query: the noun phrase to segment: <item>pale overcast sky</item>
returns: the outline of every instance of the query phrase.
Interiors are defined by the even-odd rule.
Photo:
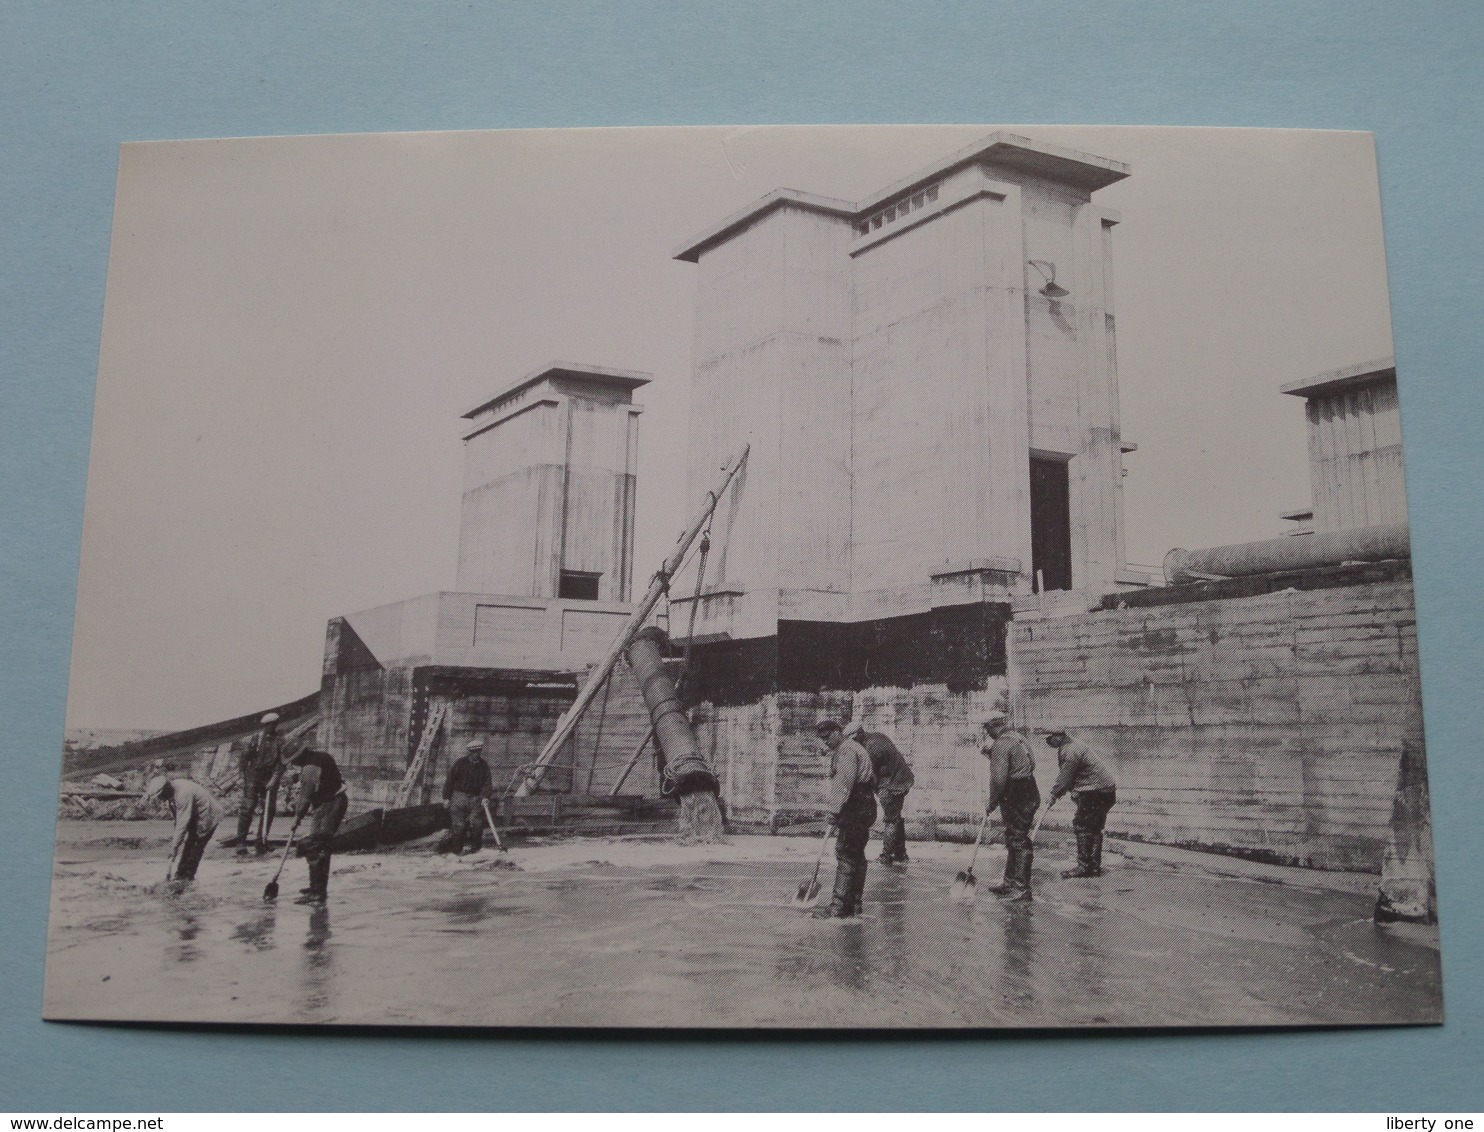
[[[653,372],[643,391],[636,578],[653,572],[688,515],[684,476],[695,267],[670,258],[689,237],[780,185],[854,201],[1001,127],[704,128],[371,135],[143,143],[122,147],[103,326],[67,725],[180,728],[244,713],[316,690],[328,618],[454,586],[461,476],[460,414],[497,389],[555,359]],[[1392,353],[1374,149],[1367,133],[1020,126],[1017,133],[1129,163],[1133,176],[1094,197],[1124,216],[1114,234],[1122,429],[1140,450],[1126,459],[1127,546],[1133,562],[1157,564],[1170,546],[1207,546],[1281,534],[1278,512],[1310,503],[1301,401],[1276,392],[1281,383]]]

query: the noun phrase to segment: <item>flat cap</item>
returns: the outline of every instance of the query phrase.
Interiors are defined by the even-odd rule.
[[[830,718],[823,718],[816,722],[815,727],[816,734],[820,736],[824,736],[836,731],[842,730],[842,726],[837,720]]]

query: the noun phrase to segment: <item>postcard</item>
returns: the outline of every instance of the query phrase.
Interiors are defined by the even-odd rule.
[[[281,1024],[887,1031],[1416,1024],[1442,1021],[1440,951],[1399,407],[1375,151],[1370,134],[1336,131],[986,125],[548,130],[143,142],[122,146],[103,321],[55,856],[44,1009],[48,1020]]]

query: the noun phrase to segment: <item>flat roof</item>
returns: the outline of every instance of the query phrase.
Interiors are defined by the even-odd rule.
[[[969,165],[981,162],[1000,166],[1093,191],[1106,187],[1131,175],[1132,168],[1124,163],[1064,147],[1043,143],[1006,131],[998,131],[869,196],[858,205],[859,211],[870,211],[892,199],[929,181],[938,179]]]
[[[1280,388],[1281,393],[1294,396],[1309,397],[1334,391],[1345,387],[1369,383],[1387,379],[1396,380],[1395,360],[1393,356],[1324,372],[1309,378],[1283,384]]]
[[[629,393],[651,381],[653,375],[649,373],[565,362],[553,362],[519,380],[462,414],[462,419],[472,419],[528,388],[543,381],[558,378],[590,384],[597,388],[618,389]]]
[[[858,210],[852,202],[812,194],[780,187],[709,228],[688,242],[673,255],[673,259],[696,263],[703,252],[728,238],[760,216],[781,207],[788,206],[854,220]]]
[[[765,214],[779,208],[790,207],[819,212],[855,221],[892,198],[972,164],[983,162],[1095,191],[1130,176],[1131,167],[1121,162],[1042,142],[1005,131],[998,131],[855,203],[784,188],[777,189],[695,236],[674,253],[673,259],[695,263],[703,252],[720,243]]]

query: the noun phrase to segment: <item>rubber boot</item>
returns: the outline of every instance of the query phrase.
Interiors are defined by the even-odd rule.
[[[868,868],[866,864],[862,863],[853,875],[851,890],[851,901],[850,905],[852,914],[859,917],[863,912],[863,894]]]
[[[898,819],[890,824],[887,833],[886,844],[883,851],[884,855],[889,856],[891,863],[906,863],[908,859],[906,848],[905,825],[904,820]]]
[[[1094,846],[1095,836],[1091,834],[1075,833],[1077,862],[1074,868],[1062,871],[1061,876],[1066,879],[1094,877],[1098,874],[1094,862]]]
[[[237,823],[237,829],[235,855],[241,857],[248,856],[250,851],[248,845],[249,835],[252,819],[252,813],[239,811]]]
[[[330,858],[328,853],[317,857],[309,863],[309,889],[294,903],[310,905],[323,905],[327,899],[327,890],[330,865]]]
[[[1102,875],[1102,861],[1103,833],[1100,831],[1093,835],[1093,843],[1091,857],[1091,876],[1098,877]]]
[[[1018,854],[1015,849],[1011,848],[1007,850],[1007,855],[1004,874],[1001,882],[997,885],[987,887],[985,891],[997,897],[1005,897],[1015,892],[1015,871]]]
[[[1007,891],[1003,893],[994,893],[1006,902],[1019,902],[1031,900],[1030,877],[1033,852],[1029,849],[1012,850],[1010,862],[1007,868]]]
[[[846,919],[854,915],[854,869],[850,863],[844,860],[837,860],[837,864],[831,900],[827,906],[816,908],[811,914],[816,918]]]

